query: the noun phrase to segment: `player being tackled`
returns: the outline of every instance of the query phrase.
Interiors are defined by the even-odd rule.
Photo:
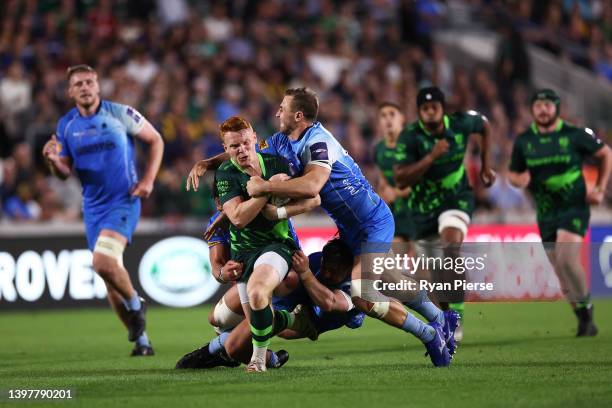
[[[268,180],[272,178],[285,179],[290,171],[287,161],[281,157],[257,153],[255,148],[256,144],[256,135],[251,126],[246,120],[238,117],[231,117],[221,124],[220,132],[224,147],[230,158],[220,166],[215,175],[215,184],[223,210],[230,222],[231,258],[235,261],[243,264],[243,273],[238,286],[239,293],[245,309],[245,314],[249,320],[253,345],[253,352],[247,371],[265,371],[266,353],[272,334],[274,321],[278,330],[284,329],[289,323],[289,313],[285,311],[277,312],[276,318],[270,303],[272,293],[289,271],[293,253],[298,247],[289,230],[286,211],[278,211],[274,220],[268,219],[261,213],[270,200],[270,194],[257,197],[249,197],[246,188],[249,179],[255,176]],[[318,205],[320,199],[316,196],[302,201],[309,201]]]

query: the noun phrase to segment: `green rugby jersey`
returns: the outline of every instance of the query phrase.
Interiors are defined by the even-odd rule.
[[[230,223],[230,239],[232,251],[249,251],[258,249],[275,242],[283,243],[295,249],[296,245],[290,233],[288,220],[269,221],[260,212],[244,229],[239,229]],[[221,164],[215,175],[215,184],[222,204],[236,197],[242,197],[245,202],[250,198],[247,192],[246,186],[251,176],[246,173],[233,161],[229,160]],[[274,175],[282,173],[291,174],[287,162],[282,157],[258,153],[263,178],[267,180]]]
[[[410,124],[401,134],[398,141],[406,146],[406,157],[398,164],[413,164],[421,160],[430,153],[438,140],[445,139],[449,144],[449,151],[434,161],[431,166],[418,182],[412,187],[412,191],[408,199],[408,206],[412,212],[424,214],[434,212],[444,205],[446,199],[455,196],[462,192],[471,190],[467,177],[464,162],[468,139],[471,134],[483,132],[485,120],[482,115],[474,111],[467,111],[444,116],[444,133],[437,135],[431,134],[420,121]],[[469,204],[463,200],[459,200],[457,209],[469,210]]]
[[[591,155],[604,146],[601,140],[596,137],[592,130],[574,126],[559,120],[556,130],[547,134],[541,134],[535,124],[531,125],[529,129],[518,136],[514,144],[511,158],[510,171],[520,173],[528,170],[531,178],[528,188],[532,193],[536,202],[537,214],[539,219],[553,218],[558,211],[574,207],[586,207],[586,188],[582,173],[582,166],[584,158]]]
[[[375,152],[374,161],[381,172],[386,181],[391,187],[395,187],[394,172],[393,167],[406,159],[406,145],[397,141],[395,148],[387,147],[384,139],[375,145]],[[407,208],[407,197],[403,198],[398,197],[391,205],[391,209],[396,216]]]

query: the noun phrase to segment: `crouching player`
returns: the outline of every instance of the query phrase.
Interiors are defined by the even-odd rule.
[[[352,329],[360,328],[366,315],[353,306],[350,293],[350,276],[353,260],[351,250],[341,241],[335,238],[325,245],[322,252],[316,252],[307,257],[301,251],[297,251],[292,257],[293,267],[302,281],[290,294],[273,297],[274,310],[291,312],[289,316],[290,324],[287,329],[279,332],[279,328],[275,326],[274,333],[286,339],[295,339],[307,337],[315,341],[322,333],[346,326]],[[234,365],[236,360],[247,364],[251,351],[250,332],[248,322],[244,321],[226,336],[220,335],[203,347],[183,357],[177,364],[177,368],[207,368]],[[268,353],[267,367],[281,367],[286,361],[289,355],[282,350],[276,353]],[[237,291],[230,290],[224,296],[224,304],[231,307],[239,303]],[[216,317],[224,317],[224,321],[216,320],[216,324],[232,324],[235,317],[225,313],[218,313]],[[215,310],[223,308],[220,301]],[[217,344],[211,348],[209,344]]]

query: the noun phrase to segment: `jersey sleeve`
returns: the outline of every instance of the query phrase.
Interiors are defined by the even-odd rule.
[[[266,139],[260,140],[257,145],[257,152],[273,155],[279,155],[279,139],[282,134],[279,132],[271,136]]]
[[[515,142],[513,146],[509,168],[510,171],[520,173],[524,172],[527,168],[526,161],[523,149],[522,142],[519,137]]]
[[[579,151],[584,155],[592,155],[605,145],[603,143],[590,128],[586,128],[578,132],[577,141],[577,146]]]
[[[484,129],[484,125],[486,121],[486,117],[480,113],[474,110],[470,110],[465,113],[465,121],[467,129],[467,134],[478,133],[482,133]]]
[[[57,139],[59,143],[60,148],[59,157],[67,157],[73,159],[71,152],[67,143],[67,139],[65,133],[65,120],[60,120],[57,125],[55,134]]]
[[[305,144],[304,148],[300,156],[300,161],[304,164],[304,168],[310,164],[317,165],[331,170],[334,163],[338,157],[338,152],[336,151],[338,148],[337,144],[330,136],[323,133],[318,133],[309,138],[309,139]]]
[[[405,155],[402,159],[398,161],[398,164],[405,165],[412,164],[420,160],[419,152],[416,137],[416,135],[408,129],[406,129],[401,132],[397,142],[397,144],[405,144]]]
[[[145,124],[146,120],[143,115],[131,106],[118,104],[114,104],[114,114],[118,119],[125,127],[128,134],[132,135],[136,135],[141,131]]]
[[[215,174],[215,184],[217,191],[219,195],[219,199],[222,204],[234,198],[242,195],[242,189],[238,181],[234,175],[230,172],[226,170],[219,169]]]
[[[228,231],[218,226],[215,230],[212,236],[206,241],[209,247],[210,248],[216,245],[229,245],[230,241],[229,242]],[[221,212],[216,212],[209,220],[205,228],[206,231],[214,221],[220,216]]]

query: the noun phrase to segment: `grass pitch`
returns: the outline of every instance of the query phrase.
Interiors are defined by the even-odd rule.
[[[179,309],[150,308],[148,315],[149,334],[158,355],[150,358],[130,358],[126,333],[109,309],[70,311],[0,313],[0,405],[26,406],[147,407],[239,407],[260,406],[307,407],[450,406],[454,407],[529,406],[612,406],[612,301],[597,301],[595,314],[600,333],[596,338],[574,338],[575,319],[566,303],[469,304],[466,308],[465,340],[449,369],[435,369],[424,355],[424,347],[411,336],[370,319],[358,330],[343,329],[322,335],[318,342],[273,340],[272,349],[286,348],[291,358],[285,367],[261,375],[245,373],[243,368],[194,371],[175,371],[172,366],[183,354],[208,341],[213,333],[205,321],[209,308]],[[74,399],[69,401],[7,402],[8,388],[33,389],[74,389]]]

